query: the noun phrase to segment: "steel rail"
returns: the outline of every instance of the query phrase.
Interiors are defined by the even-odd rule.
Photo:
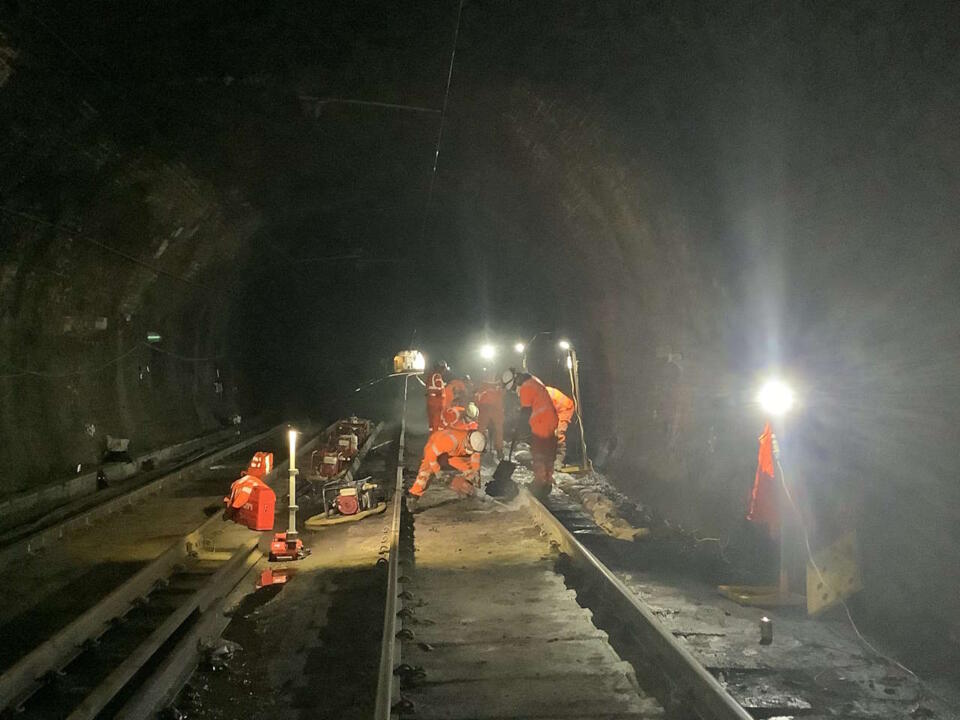
[[[158,668],[137,690],[136,694],[118,712],[114,720],[139,720],[156,717],[163,709],[174,701],[177,695],[190,678],[200,661],[203,643],[220,637],[231,621],[230,611],[239,605],[243,598],[250,593],[253,582],[262,567],[262,557],[260,553],[252,553],[248,559],[254,559],[244,565],[247,571],[229,594],[213,603],[182,638],[177,643],[173,650],[163,659]]]
[[[627,627],[649,660],[649,665],[658,667],[670,688],[669,705],[693,711],[704,720],[753,720],[751,716],[669,631],[656,618],[649,608],[643,603],[537,499],[524,489],[522,495],[526,507],[539,527],[571,560],[576,568],[586,573],[604,593],[604,600],[610,603],[617,613],[617,619]]]
[[[202,615],[212,603],[227,595],[258,559],[254,553],[258,545],[258,538],[251,538],[238,548],[224,564],[205,582],[203,586],[187,598],[127,657],[95,688],[85,698],[68,716],[68,720],[93,720],[107,705],[158,652],[166,641],[198,610]]]
[[[404,502],[403,471],[405,444],[405,419],[409,377],[404,383],[403,408],[398,447],[396,476],[391,523],[389,527],[389,538],[384,541],[388,552],[388,571],[378,681],[374,715],[376,720],[390,720],[393,705],[399,698],[399,683],[394,682],[394,668],[400,664],[400,645],[396,639],[398,614],[402,608],[399,584],[399,544],[402,507]]]
[[[69,518],[14,542],[0,550],[0,567],[29,556],[64,539],[68,535],[87,528],[99,519],[117,513],[143,499],[171,487],[190,476],[210,463],[239,451],[278,431],[283,425],[278,425],[262,433],[249,437],[213,452],[137,488],[120,495]]]

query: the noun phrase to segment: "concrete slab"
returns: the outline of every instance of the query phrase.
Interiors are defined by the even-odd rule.
[[[404,628],[411,628],[419,641],[435,644],[455,644],[460,645],[487,642],[493,640],[500,642],[511,642],[528,639],[538,639],[546,643],[577,639],[607,638],[606,633],[592,625],[587,616],[569,613],[551,615],[519,614],[515,619],[504,622],[471,621],[455,624],[437,624],[429,617],[421,619],[419,615],[404,621]]]
[[[654,718],[662,716],[662,710],[654,700],[641,698],[626,677],[616,675],[594,676],[566,674],[560,677],[504,679],[429,684],[403,691],[404,696],[415,704],[411,716],[419,720],[475,720],[499,718],[583,718],[598,714],[620,718]]]
[[[500,678],[545,677],[558,677],[565,674],[594,675],[617,673],[631,675],[632,668],[618,657],[604,638],[565,640],[544,644],[537,639],[531,638],[509,643],[486,642],[469,645],[432,646],[421,640],[404,645],[404,662],[417,666],[430,665],[433,670],[427,679],[431,682],[472,681]]]

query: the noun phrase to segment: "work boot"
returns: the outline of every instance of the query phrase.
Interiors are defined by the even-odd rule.
[[[552,483],[544,484],[532,483],[528,486],[530,491],[533,496],[542,502],[548,498],[552,491]]]

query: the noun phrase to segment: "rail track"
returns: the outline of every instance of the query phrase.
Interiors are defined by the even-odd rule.
[[[757,622],[762,612],[738,607],[701,586],[699,596],[676,577],[662,578],[622,561],[623,546],[605,535],[577,503],[555,496],[545,505],[526,493],[508,507],[458,499],[446,489],[432,487],[412,517],[397,502],[385,545],[390,551],[376,718],[430,718],[693,717],[709,720],[743,720],[786,716],[859,718],[958,717],[947,702],[924,692],[921,682],[871,655],[842,631],[842,624],[808,620],[799,613],[780,616],[774,646],[760,646]],[[396,480],[397,497],[403,496],[402,455]]]
[[[231,592],[243,581],[244,593],[252,588],[254,570],[263,556],[259,549],[259,537],[238,526],[223,523],[217,513],[172,543],[164,552],[52,636],[35,646],[0,674],[0,713],[3,717],[32,718],[146,718],[152,716],[170,700],[195,667],[199,657],[198,643],[201,638],[217,638],[228,622],[223,610],[232,604]],[[297,455],[304,458],[316,445],[322,433],[301,446]],[[264,439],[262,434],[229,447],[234,452]],[[221,448],[200,461],[207,464],[230,454]],[[277,464],[274,477],[279,477],[288,465],[288,459]]]
[[[645,718],[675,716],[745,720],[751,717],[677,641],[614,575],[534,498],[525,494],[511,506],[457,499],[449,490],[432,487],[421,503],[428,501],[412,518],[395,505],[379,685],[376,719],[399,718]],[[604,589],[604,603],[615,606],[626,627],[619,628],[620,640],[629,636],[632,650],[671,679],[669,686],[658,684],[655,698],[645,677],[639,683],[634,669],[617,650],[557,570],[558,552]],[[413,550],[402,539],[412,519]],[[397,475],[397,490],[402,494],[402,479]]]
[[[718,595],[712,584],[696,579],[681,569],[688,561],[678,555],[676,547],[646,543],[634,544],[616,541],[600,530],[578,502],[556,492],[550,499],[545,522],[574,531],[626,594],[652,614],[653,620],[753,718],[801,716],[812,720],[829,717],[880,720],[926,717],[956,720],[960,715],[955,705],[890,658],[880,656],[856,634],[845,616],[811,619],[801,609],[771,610],[743,607]],[[661,692],[671,693],[673,673],[665,672],[666,666],[648,662],[649,654],[636,652],[622,626],[624,614],[620,606],[603,601],[606,584],[591,582],[591,574],[568,561],[563,571],[585,604],[596,609],[596,621],[609,632],[618,650]],[[772,616],[775,628],[773,643],[761,646],[758,622],[762,615]]]

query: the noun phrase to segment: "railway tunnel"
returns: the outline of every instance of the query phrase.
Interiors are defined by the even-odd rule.
[[[241,425],[261,430],[292,418],[320,422],[355,413],[399,423],[399,403],[386,384],[356,394],[361,383],[387,374],[396,349],[412,347],[475,376],[519,362],[513,342],[530,340],[528,365],[548,383],[567,387],[559,338],[573,341],[581,363],[583,425],[594,466],[649,517],[717,546],[749,576],[757,532],[743,519],[756,470],[757,439],[766,419],[754,400],[758,384],[775,374],[791,381],[798,403],[775,429],[813,544],[854,531],[863,589],[849,599],[849,615],[878,648],[919,673],[955,682],[960,643],[960,499],[956,476],[960,344],[958,212],[958,8],[953,2],[806,4],[604,2],[278,3],[59,3],[48,0],[4,0],[0,14],[0,115],[4,128],[0,193],[0,460],[3,496],[16,498],[97,469],[110,434],[142,453]],[[493,363],[477,357],[483,341],[500,348]]]

